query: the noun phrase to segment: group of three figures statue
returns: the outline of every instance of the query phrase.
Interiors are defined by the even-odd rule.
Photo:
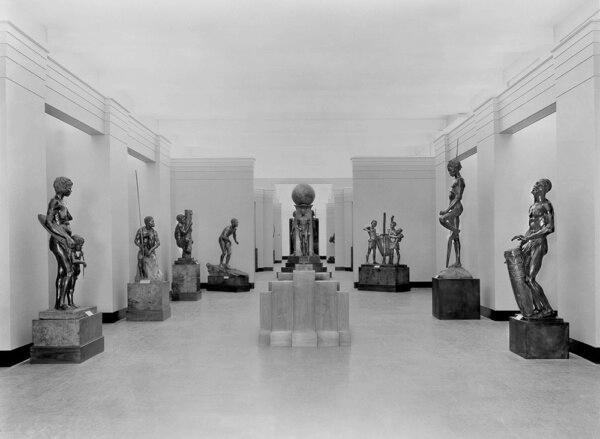
[[[383,233],[378,234],[376,229],[377,225],[377,220],[372,220],[370,225],[362,229],[367,232],[369,237],[366,258],[366,263],[369,264],[369,257],[372,255],[373,264],[376,264],[376,253],[378,249],[381,254],[383,264],[394,264],[394,256],[396,256],[396,265],[400,265],[400,242],[404,236],[401,228],[396,229],[397,224],[394,220],[394,216],[391,217],[390,222],[390,228],[388,233],[386,233],[385,222],[385,212],[384,214]]]
[[[546,296],[541,286],[536,279],[542,265],[543,258],[548,252],[547,236],[554,232],[554,212],[552,204],[545,196],[553,188],[550,180],[544,178],[537,181],[534,185],[531,192],[535,202],[529,207],[529,227],[524,235],[513,236],[512,241],[517,240],[520,244],[518,248],[509,250],[504,253],[508,268],[512,288],[519,308],[524,318],[533,320],[556,317],[556,312],[552,309]],[[453,159],[448,162],[447,167],[449,175],[454,178],[450,188],[448,208],[439,212],[439,223],[451,232],[447,242],[446,267],[461,269],[460,216],[463,211],[462,199],[465,188],[465,182],[460,173],[462,166],[459,160]],[[449,265],[452,247],[455,253],[455,264]]]

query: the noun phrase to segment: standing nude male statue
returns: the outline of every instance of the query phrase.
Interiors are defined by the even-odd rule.
[[[369,236],[367,253],[366,256],[366,263],[369,264],[369,256],[372,251],[373,264],[376,264],[377,238],[378,239],[376,230],[377,222],[376,220],[372,220],[371,225],[362,229],[367,232]]]
[[[230,225],[224,228],[221,234],[218,239],[220,248],[222,253],[220,257],[220,266],[225,268],[229,268],[229,263],[231,256],[231,242],[229,238],[232,235],[235,243],[239,245],[236,234],[237,229],[238,225],[238,220],[235,218],[233,218]]]
[[[547,192],[551,191],[552,185],[549,179],[540,179],[534,185],[531,191],[535,202],[529,207],[529,227],[524,235],[516,235],[511,239],[520,241],[520,248],[523,254],[523,259],[525,275],[525,282],[530,292],[533,309],[530,313],[520,309],[524,316],[533,319],[553,317],[557,314],[551,307],[542,287],[536,282],[536,277],[541,267],[543,258],[548,252],[547,236],[554,232],[554,212],[552,204],[546,197]]]
[[[446,261],[446,267],[448,267],[452,248],[454,245],[455,256],[456,260],[452,267],[461,267],[460,253],[461,249],[459,234],[460,233],[459,226],[460,221],[459,218],[463,211],[462,198],[465,187],[465,182],[460,173],[462,166],[459,160],[453,159],[448,162],[447,167],[449,174],[454,180],[450,188],[449,199],[449,204],[448,208],[439,212],[440,217],[439,220],[440,224],[451,232],[448,239]]]

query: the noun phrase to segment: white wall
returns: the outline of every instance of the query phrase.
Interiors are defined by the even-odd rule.
[[[364,263],[367,249],[368,235],[361,229],[370,224],[371,219],[377,219],[379,233],[382,226],[381,221],[383,212],[387,213],[389,228],[389,219],[393,214],[398,227],[403,229],[404,238],[400,245],[401,255],[401,262],[409,266],[411,281],[431,281],[432,275],[436,272],[434,265],[435,226],[437,219],[435,201],[435,182],[434,159],[429,157],[411,158],[388,157],[372,158],[361,158],[353,158],[354,177],[353,196],[354,264],[353,268],[355,281],[358,281],[358,267]]]
[[[256,159],[256,178],[282,178],[293,177],[306,179],[328,177],[350,177],[352,171],[350,161],[351,156],[368,154],[383,155],[420,156],[429,154],[430,134],[443,127],[440,119],[419,120],[404,120],[375,118],[359,119],[306,119],[302,116],[288,119],[236,119],[160,120],[161,132],[173,141],[176,146],[173,151],[173,157],[237,157],[247,155],[249,150]]]
[[[181,212],[185,209],[192,209],[194,213],[194,225],[193,232],[194,248],[193,253],[202,267],[201,278],[203,283],[207,281],[206,263],[218,264],[221,252],[218,243],[218,238],[223,229],[230,224],[231,217],[240,220],[237,234],[239,246],[232,241],[232,254],[230,265],[249,274],[250,282],[254,282],[254,245],[255,241],[254,220],[254,160],[250,158],[224,158],[222,159],[197,159],[173,160],[171,167],[171,194],[172,212]],[[175,219],[172,214],[172,230],[175,226]],[[175,246],[174,239],[171,244]]]

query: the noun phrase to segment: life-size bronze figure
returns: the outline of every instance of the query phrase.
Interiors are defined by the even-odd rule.
[[[520,244],[519,248],[504,253],[509,265],[509,272],[514,293],[523,316],[530,319],[538,319],[555,317],[556,313],[551,307],[542,287],[537,283],[536,278],[542,265],[543,258],[548,252],[547,236],[554,232],[554,211],[551,202],[546,198],[546,194],[551,190],[552,185],[549,179],[541,179],[534,184],[531,192],[534,198],[534,202],[529,209],[529,227],[525,234],[514,236],[511,240],[518,240]]]
[[[461,267],[460,253],[461,249],[460,236],[459,238],[460,228],[459,230],[460,216],[463,211],[462,198],[465,187],[465,182],[460,173],[462,166],[459,160],[453,159],[448,162],[447,167],[449,174],[454,180],[450,188],[449,199],[449,204],[448,208],[439,212],[440,217],[439,221],[442,226],[448,229],[451,233],[448,239],[446,261],[446,267],[449,266],[450,257],[452,246],[454,247],[456,262],[451,266],[456,267]]]
[[[55,195],[49,202],[47,211],[47,215],[38,215],[39,221],[50,234],[49,244],[49,248],[55,257],[57,262],[57,276],[55,282],[56,295],[55,302],[55,309],[60,309],[65,310],[69,308],[69,302],[72,303],[72,299],[68,300],[69,291],[74,274],[73,251],[75,244],[70,226],[70,223],[73,219],[64,203],[64,198],[69,196],[72,191],[73,183],[68,177],[57,177],[53,184]]]
[[[138,229],[135,236],[134,243],[139,249],[138,254],[138,264],[136,278],[136,282],[143,280],[162,280],[162,274],[157,261],[155,252],[160,245],[158,234],[154,228],[155,224],[153,217],[149,216],[144,218],[144,226]]]
[[[235,218],[233,218],[230,225],[224,228],[218,239],[220,248],[222,253],[220,257],[220,266],[225,268],[229,268],[229,263],[231,256],[231,242],[229,238],[231,235],[237,245],[238,243],[236,233],[238,225],[238,220]]]
[[[182,249],[182,259],[191,259],[192,246],[193,242],[192,237],[192,210],[185,210],[185,214],[179,214],[176,218],[178,223],[174,231],[174,235],[177,246]]]
[[[402,232],[404,229],[396,229],[397,224],[394,220],[394,216],[391,216],[390,223],[389,238],[390,236],[391,251],[389,263],[392,264],[394,259],[394,255],[396,256],[396,260],[395,264],[398,265],[400,264],[400,242],[404,236]]]
[[[73,234],[72,238],[74,242],[74,246],[72,252],[73,274],[70,280],[69,284],[67,288],[67,302],[70,307],[76,307],[73,296],[74,294],[75,285],[80,275],[87,266],[82,248],[85,241],[83,237]]]
[[[370,225],[362,229],[367,232],[369,236],[367,253],[366,256],[366,263],[369,264],[369,255],[372,253],[373,264],[376,264],[376,252],[378,248],[378,237],[376,229],[377,224],[377,220],[372,220]]]

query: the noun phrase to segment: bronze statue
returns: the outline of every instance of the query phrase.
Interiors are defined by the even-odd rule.
[[[460,220],[459,218],[463,211],[462,198],[465,187],[465,183],[460,173],[462,166],[459,160],[453,159],[448,162],[447,167],[449,174],[454,180],[450,188],[449,199],[449,205],[447,209],[439,212],[440,217],[439,221],[442,226],[448,229],[451,233],[448,239],[446,261],[446,267],[448,267],[449,263],[452,246],[454,246],[456,260],[452,267],[461,267],[460,253],[461,249],[459,234],[460,233],[459,226]]]
[[[400,265],[400,242],[404,236],[402,232],[404,229],[396,229],[397,224],[394,220],[394,216],[391,216],[390,223],[390,230],[389,232],[391,248],[391,253],[389,256],[389,263],[393,265],[394,255],[396,255],[396,265]]]
[[[85,241],[83,237],[73,234],[72,238],[74,242],[74,246],[72,252],[73,274],[70,280],[69,284],[67,288],[67,302],[70,307],[76,307],[73,297],[75,286],[80,274],[82,273],[87,264],[85,261],[84,254],[82,248]]]
[[[233,218],[230,225],[224,228],[218,239],[220,248],[222,253],[220,257],[220,266],[225,268],[229,268],[229,263],[231,256],[231,242],[229,238],[232,235],[235,243],[239,245],[236,234],[237,229],[238,225],[238,220],[235,218]]]
[[[71,285],[74,290],[74,283],[72,280],[74,273],[73,251],[75,244],[70,227],[70,223],[73,219],[63,201],[65,197],[68,197],[72,191],[73,183],[68,177],[57,177],[53,184],[55,195],[49,202],[47,210],[47,215],[38,214],[38,219],[45,229],[50,233],[49,248],[55,257],[57,262],[57,276],[55,282],[56,295],[55,302],[55,309],[67,310],[70,303],[73,307]],[[70,294],[72,299],[67,298]]]
[[[554,211],[551,202],[546,198],[546,194],[551,190],[552,185],[549,179],[540,179],[534,185],[531,192],[534,198],[534,202],[529,209],[529,227],[524,235],[516,235],[511,240],[516,240],[520,242],[519,248],[505,252],[514,294],[520,309],[524,317],[530,319],[539,319],[556,317],[556,312],[551,307],[542,287],[536,282],[536,277],[541,267],[543,258],[548,252],[547,236],[554,232]]]
[[[162,280],[162,274],[157,261],[155,252],[160,245],[158,234],[154,228],[155,225],[153,217],[148,216],[144,218],[144,226],[138,229],[135,236],[134,243],[139,249],[138,254],[138,260],[137,273],[135,279],[136,283],[142,280]]]
[[[182,249],[182,259],[186,259],[191,260],[192,258],[191,254],[193,241],[192,238],[192,210],[185,210],[185,214],[179,214],[176,218],[178,223],[174,231],[174,235],[177,246]]]
[[[367,232],[369,236],[367,253],[366,256],[366,263],[369,264],[369,256],[372,251],[373,264],[376,264],[376,253],[378,246],[378,237],[376,229],[377,224],[377,220],[372,220],[371,225],[362,229]]]

